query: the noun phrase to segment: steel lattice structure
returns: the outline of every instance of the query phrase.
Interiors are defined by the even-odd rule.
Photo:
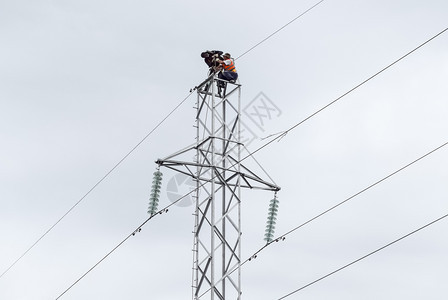
[[[192,177],[196,183],[195,197],[196,201],[193,255],[193,299],[241,299],[241,188],[261,189],[273,191],[279,191],[279,187],[272,183],[265,181],[247,168],[241,162],[242,145],[241,140],[241,85],[237,83],[224,83],[225,87],[217,87],[224,84],[215,75],[210,77],[197,87],[196,126],[197,132],[196,143],[163,159],[156,161],[159,165],[172,169]],[[182,160],[183,157],[194,157],[194,161],[190,162]]]

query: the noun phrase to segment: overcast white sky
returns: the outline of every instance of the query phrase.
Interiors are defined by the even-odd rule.
[[[319,1],[124,1],[70,0],[48,1],[0,1],[0,274],[7,268],[97,182],[206,76],[206,67],[199,55],[206,49],[221,49],[236,57]],[[277,141],[255,155],[281,188],[278,236],[311,218],[448,141],[448,33],[444,34]],[[448,26],[448,2],[443,0],[328,0],[235,62],[243,88],[243,106],[247,105],[262,91],[282,112],[270,118],[261,128],[245,119],[257,138],[287,129],[327,104]],[[243,299],[274,300],[448,213],[448,149],[443,148],[423,160],[288,236],[285,241],[271,246],[243,268]],[[0,300],[54,299],[145,220],[155,160],[194,142],[194,94],[152,135],[0,280]],[[193,206],[174,206],[168,213],[157,217],[70,290],[62,299],[187,299],[191,297]],[[288,299],[442,299],[447,296],[448,220],[444,220],[292,296]],[[270,193],[244,192],[243,211],[243,259],[262,247]],[[165,186],[176,173],[165,171],[161,206],[170,204]],[[257,139],[248,147],[253,151],[265,142]]]

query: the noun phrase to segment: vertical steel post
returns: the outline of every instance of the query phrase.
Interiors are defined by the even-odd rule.
[[[197,164],[196,177],[200,178],[197,182],[195,219],[194,266],[193,294],[194,299],[229,300],[238,300],[241,296],[241,275],[240,271],[241,257],[241,242],[240,189],[239,178],[236,179],[237,184],[230,185],[226,179],[228,169],[239,172],[240,150],[240,102],[240,84],[227,83],[226,95],[217,95],[217,82],[220,80],[215,77],[210,82],[211,86],[206,90],[198,91],[197,120]]]

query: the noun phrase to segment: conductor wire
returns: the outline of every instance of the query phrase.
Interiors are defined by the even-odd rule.
[[[257,257],[257,255],[265,249],[270,246],[274,243],[285,239],[286,235],[287,236],[322,216],[326,214],[347,202],[388,179],[400,172],[430,155],[448,145],[448,142],[446,142],[423,155],[418,158],[386,176],[351,196],[326,210],[312,218],[281,235],[269,242],[264,245],[247,259],[240,264],[240,267],[244,265],[248,262]],[[238,269],[234,268],[233,270],[229,271],[229,275]],[[200,298],[209,291],[207,290],[198,298]]]
[[[360,87],[383,72],[391,67],[411,54],[437,37],[446,32],[448,29],[448,27],[437,34],[395,61],[376,73],[353,88],[328,104],[317,111],[303,120],[293,126],[287,130],[281,135],[276,137],[242,159],[241,161],[245,159],[269,145],[274,141],[283,137],[288,133],[303,123],[338,101],[347,95]],[[73,209],[77,205],[105,178],[126,158],[166,119],[184,102],[191,96],[192,92],[165,118],[136,146],[110,171],[79,201],[70,209]],[[67,291],[73,286],[102,261],[111,253],[129,238],[128,236],[122,243],[115,248],[85,274],[66,290],[63,294]],[[72,210],[69,210],[61,219],[44,234],[44,236],[64,217]],[[263,42],[263,41],[258,44],[238,57],[239,58]],[[295,19],[275,32],[276,33],[288,25],[295,20]],[[288,234],[304,225],[304,223],[298,227],[287,233]],[[43,236],[27,251],[31,250]],[[260,250],[257,253],[265,248],[269,245],[269,243]],[[446,143],[438,148],[440,148],[446,145]],[[151,219],[150,217],[143,225]],[[7,271],[5,271],[0,277],[4,275]],[[324,1],[323,0],[318,3],[314,6]],[[329,210],[335,209],[334,207]],[[174,202],[170,205],[172,205],[176,202]],[[283,238],[286,234],[282,236]],[[349,200],[345,200],[345,202]]]
[[[276,300],[281,300],[286,298],[312,285],[338,272],[364,259],[400,241],[426,228],[448,217],[448,213],[439,218],[430,222],[423,226],[397,239],[361,257],[325,275],[299,288],[282,297]]]
[[[396,60],[379,71],[373,75],[363,81],[351,89],[334,100],[321,108],[301,121],[291,127],[285,131],[282,132],[274,138],[253,152],[251,153],[253,154],[259,151],[273,142],[281,139],[287,135],[291,131],[300,125],[304,123],[316,115],[323,111],[343,98],[368,82],[380,74],[399,62],[419,49],[433,40],[447,31],[448,27],[447,27],[418,46]]]
[[[283,26],[258,43],[242,54],[235,58],[235,62],[237,60],[248,53],[273,36],[295,21],[300,18],[304,15],[323,2],[325,1],[323,0],[321,0],[305,11]]]
[[[0,275],[0,279],[12,268],[48,234],[56,226],[76,207],[100,184],[130,155],[163,123],[189,98],[194,91],[194,89],[192,89],[187,97],[186,97],[164,118],[133,148],[110,170],[83,196],[65,213],[48,229],[23,253]],[[322,0],[316,4],[312,7],[298,16],[264,39],[236,58],[235,60],[240,58],[257,47],[264,42],[302,16],[319,4],[325,0]]]
[[[193,92],[189,92],[191,93],[186,97],[166,116],[139,142],[122,158],[98,181],[94,184],[92,188],[86,193],[68,210],[50,227],[23,253],[19,257],[0,275],[0,279],[12,268],[30,251],[49,233],[69,214],[99,185],[117,168],[152,134],[157,129],[190,97]]]
[[[195,191],[196,190],[192,190],[175,201],[161,209],[149,217],[139,226],[130,234],[126,237],[118,244],[104,256],[88,270],[81,276],[72,284],[57,297],[56,300],[59,299],[65,294],[88,274],[114,252],[121,246],[131,237],[135,235],[136,233],[140,232],[142,227],[144,226],[152,219],[156,216],[168,211],[169,208],[177,203]]]

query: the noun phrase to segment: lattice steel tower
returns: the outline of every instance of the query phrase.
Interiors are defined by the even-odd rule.
[[[244,166],[241,162],[244,145],[240,142],[241,134],[241,85],[237,83],[224,83],[215,75],[210,77],[197,87],[197,110],[195,124],[197,132],[196,143],[163,159],[158,159],[157,164],[177,171],[192,177],[196,183],[195,198],[196,202],[193,255],[193,299],[232,300],[241,299],[241,274],[240,270],[241,260],[241,188],[262,189],[276,192],[280,189],[277,185],[264,180]],[[188,162],[193,156],[195,161]]]

